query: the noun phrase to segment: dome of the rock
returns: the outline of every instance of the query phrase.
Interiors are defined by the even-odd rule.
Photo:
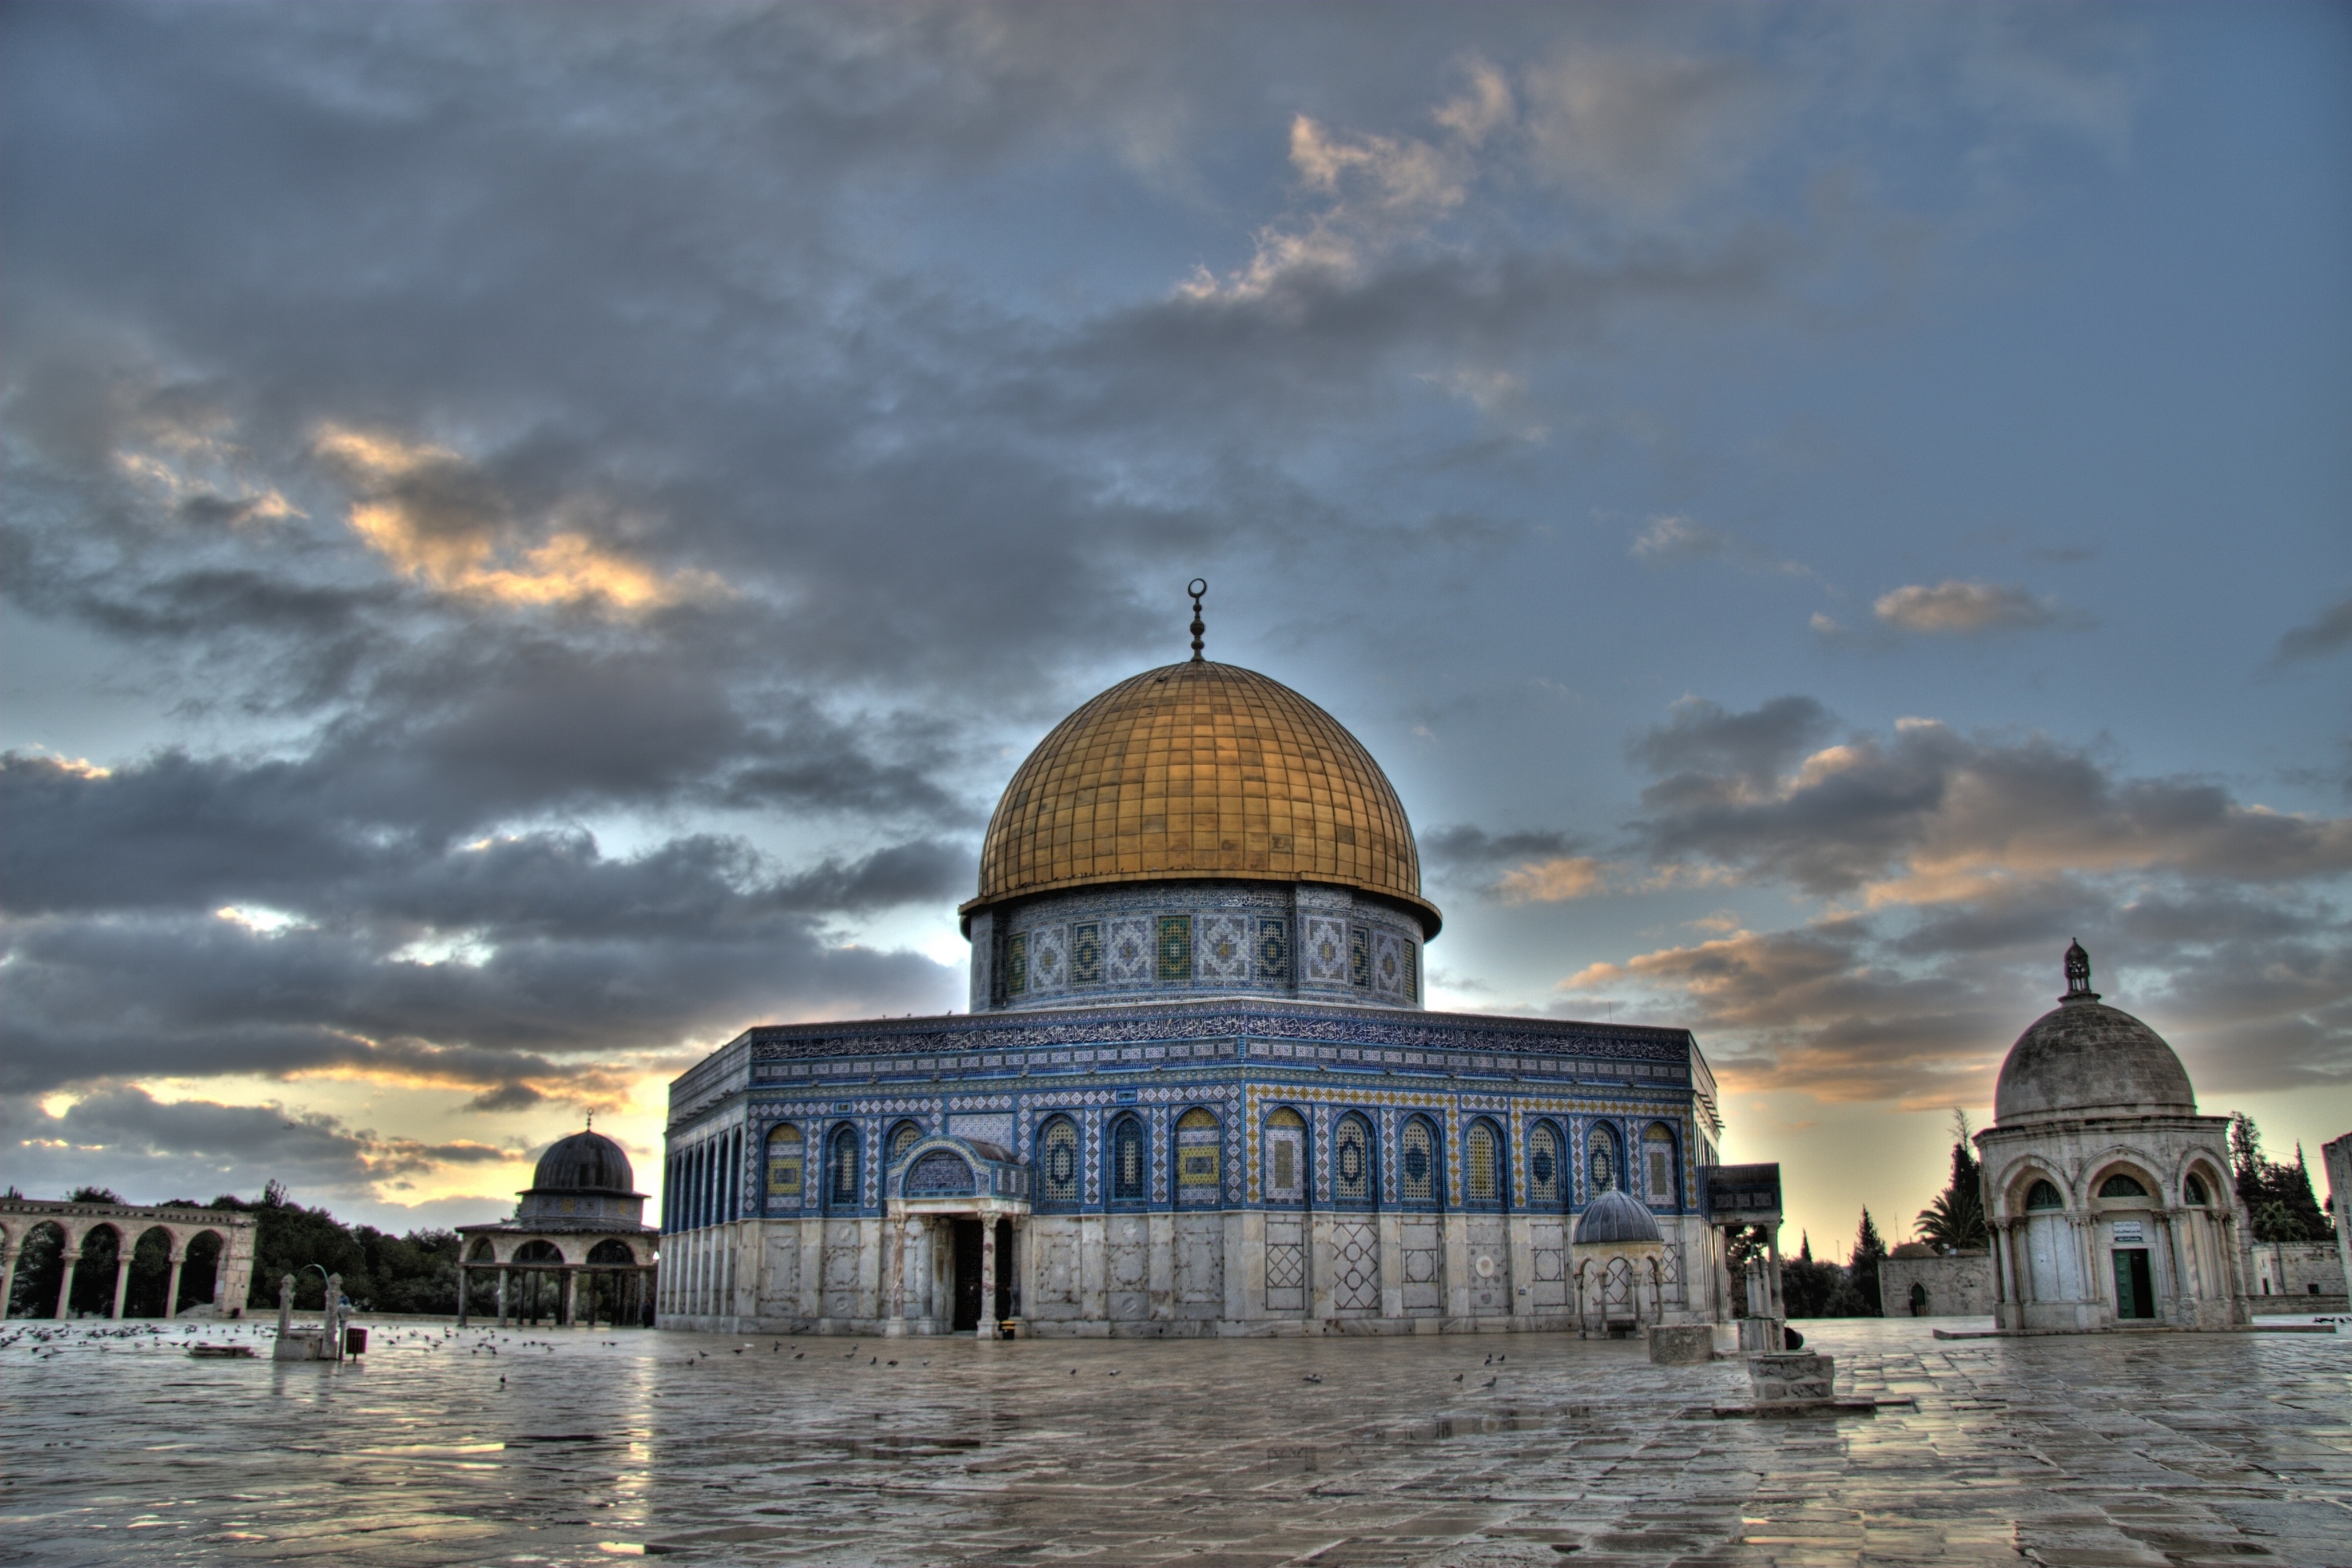
[[[1115,884],[1202,879],[1331,884],[1391,901],[1412,911],[1428,936],[1439,929],[1440,912],[1423,897],[1417,849],[1398,795],[1367,749],[1329,714],[1284,684],[1241,667],[1197,660],[1143,672],[1102,692],[1054,728],[1015,773],[996,808],[982,845],[979,895],[963,906],[964,913],[1032,894]]]

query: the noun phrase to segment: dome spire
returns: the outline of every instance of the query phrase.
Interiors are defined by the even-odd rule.
[[[1192,601],[1192,618],[1189,627],[1192,637],[1192,663],[1204,663],[1203,649],[1204,624],[1202,616],[1202,600],[1207,590],[1208,585],[1204,578],[1196,577],[1188,584],[1187,591]]]
[[[2067,989],[2062,1002],[2097,1002],[2100,995],[2090,988],[2091,966],[2088,953],[2076,939],[2071,941],[2063,961]]]

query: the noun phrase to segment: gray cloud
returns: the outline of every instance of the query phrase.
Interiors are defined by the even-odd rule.
[[[2273,662],[2278,665],[2328,656],[2352,645],[2352,597],[2347,597],[2324,609],[2307,624],[2291,629],[2281,637]]]

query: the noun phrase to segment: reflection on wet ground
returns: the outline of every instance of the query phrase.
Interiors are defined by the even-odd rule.
[[[374,1321],[369,1355],[345,1366],[187,1358],[185,1339],[266,1341],[266,1330],[129,1331],[7,1322],[0,1336],[0,1562],[85,1564],[330,1561],[354,1564],[591,1563],[644,1552],[711,1563],[1721,1564],[1946,1563],[2352,1565],[2352,1337],[2275,1334],[1938,1341],[1917,1321],[1809,1323],[1815,1346],[1838,1357],[1839,1393],[1916,1398],[1873,1416],[1715,1420],[1708,1410],[1746,1394],[1739,1364],[1657,1369],[1635,1344],[1541,1336],[1173,1342],[748,1340],[664,1332],[470,1331]]]

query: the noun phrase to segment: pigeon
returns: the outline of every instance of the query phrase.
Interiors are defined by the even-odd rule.
[[[739,1348],[732,1352],[740,1356],[740,1355],[743,1353],[743,1350]]]
[[[878,1357],[869,1357],[869,1366],[874,1365],[878,1363]]]
[[[1313,1374],[1307,1374],[1302,1381],[1313,1384],[1319,1384],[1324,1381],[1320,1375]]]
[[[886,1363],[890,1366],[895,1367],[898,1365],[898,1362],[894,1359]]]
[[[1456,1373],[1451,1381],[1460,1382],[1464,1381],[1464,1374]]]
[[[1493,1365],[1495,1359],[1494,1355],[1490,1352],[1486,1358],[1484,1365]]]
[[[1482,1387],[1490,1388],[1495,1387],[1497,1379],[1491,1377],[1485,1382]]]
[[[806,1352],[796,1352],[793,1359],[803,1359]]]

